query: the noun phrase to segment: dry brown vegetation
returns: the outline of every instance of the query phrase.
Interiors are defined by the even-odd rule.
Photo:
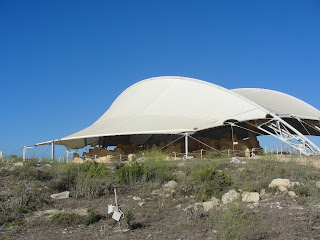
[[[225,158],[196,159],[173,161],[165,161],[166,155],[160,152],[149,152],[138,162],[130,163],[114,162],[107,164],[90,162],[82,164],[62,163],[48,161],[40,162],[31,159],[18,166],[14,163],[21,160],[13,156],[3,160],[0,167],[0,239],[209,239],[320,239],[320,170],[312,163],[320,160],[314,158],[301,164],[299,156],[293,156],[285,161],[278,161],[274,155],[263,156],[259,159],[242,159],[247,164],[236,164]],[[248,203],[238,200],[228,204],[221,204],[208,211],[203,211],[202,202],[207,201],[213,196],[219,198],[230,189],[261,193],[259,203]],[[125,232],[119,231],[119,227],[107,212],[107,205],[114,203],[113,186],[118,188],[120,206],[126,217],[121,222],[121,228],[129,230]],[[292,198],[288,193],[268,188],[269,183],[275,178],[286,178],[302,184],[292,190],[298,195]],[[50,198],[51,194],[70,190],[70,198],[57,200]],[[173,191],[167,191],[162,185],[172,180],[179,184]]]

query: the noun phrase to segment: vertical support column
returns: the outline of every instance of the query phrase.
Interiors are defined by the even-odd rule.
[[[23,148],[23,161],[25,161],[26,157],[26,149],[27,149],[25,145]]]
[[[185,133],[185,156],[187,160],[188,157],[188,133]]]
[[[230,122],[231,130],[232,143],[233,151],[233,156],[236,157],[235,150],[235,144],[234,140],[233,125],[235,124],[231,123]]]
[[[53,140],[51,145],[52,145],[51,159],[54,160],[55,156],[55,149],[54,142]]]

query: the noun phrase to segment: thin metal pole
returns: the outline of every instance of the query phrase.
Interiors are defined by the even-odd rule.
[[[174,157],[175,155],[174,160],[176,160],[176,152],[174,152],[173,151]]]
[[[51,159],[54,160],[55,156],[55,149],[54,142],[52,142],[52,146]]]
[[[231,129],[232,139],[233,153],[234,158],[235,156],[235,146],[234,142],[233,129],[233,125],[231,122],[230,126],[231,124]]]
[[[24,146],[23,149],[23,161],[25,161],[26,157],[26,146]]]
[[[185,155],[187,159],[188,156],[188,133],[185,133]]]

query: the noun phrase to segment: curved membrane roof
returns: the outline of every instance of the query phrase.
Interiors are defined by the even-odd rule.
[[[66,137],[60,139],[54,140],[55,143],[63,145],[70,149],[74,149],[81,148],[87,145],[96,145],[100,137],[111,137],[115,139],[118,136],[131,135],[176,134],[180,134],[184,132],[192,132],[215,128],[223,126],[226,121],[233,120],[240,122],[262,119],[266,119],[269,114],[296,114],[296,116],[305,117],[312,119],[319,119],[319,111],[302,101],[288,95],[274,91],[259,89],[236,89],[232,91],[217,85],[207,82],[191,78],[170,76],[146,79],[133,85],[120,94],[110,107],[97,121],[87,128]],[[278,108],[277,101],[283,102]],[[36,145],[49,144],[51,141]],[[299,110],[295,109],[299,104]],[[262,94],[264,97],[257,97]]]
[[[281,117],[296,117],[305,119],[316,120],[320,120],[320,111],[303,101],[287,94],[280,92],[272,90],[263,89],[255,88],[242,88],[238,89],[233,89],[232,91],[243,96],[244,97],[256,103]]]

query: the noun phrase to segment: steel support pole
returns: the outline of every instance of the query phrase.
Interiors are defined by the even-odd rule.
[[[26,157],[26,149],[27,149],[25,145],[23,148],[23,161],[25,161]]]
[[[55,157],[55,149],[54,142],[52,142],[51,146],[52,144],[51,158],[53,161]]]
[[[185,133],[185,155],[187,159],[188,156],[188,133]]]
[[[233,152],[233,156],[236,157],[235,152],[235,146],[234,137],[233,128],[233,124],[232,123],[230,124],[231,128],[231,132],[232,140]]]

